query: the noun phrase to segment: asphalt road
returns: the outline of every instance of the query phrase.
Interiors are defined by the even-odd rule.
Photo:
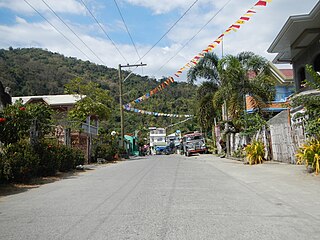
[[[93,170],[21,193],[1,198],[0,203],[0,240],[15,239],[31,240],[40,239],[140,239],[188,239],[192,240],[201,239],[254,239],[265,240],[276,239],[320,239],[320,177],[307,174],[304,167],[284,164],[268,163],[257,166],[249,166],[233,160],[223,159],[207,155],[187,157],[177,155],[155,156],[137,158],[119,163],[100,166]]]

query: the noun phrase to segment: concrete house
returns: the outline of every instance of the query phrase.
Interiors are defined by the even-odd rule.
[[[311,89],[305,86],[304,81],[310,77],[306,72],[305,67],[307,64],[312,65],[316,71],[320,71],[320,2],[318,2],[312,10],[307,14],[290,16],[272,43],[267,51],[270,53],[278,53],[272,63],[279,64],[292,64],[293,70],[293,77],[296,92],[294,96],[314,94],[319,94],[319,91]],[[282,161],[291,163],[295,163],[295,159],[294,155],[297,148],[305,141],[306,137],[304,129],[303,119],[294,118],[296,114],[304,111],[303,106],[285,111],[275,117],[269,121],[271,136],[273,160]]]
[[[149,132],[149,134],[150,146],[152,154],[155,154],[155,148],[158,146],[166,146],[166,129],[164,128],[149,127],[150,134]]]
[[[305,90],[303,82],[308,76],[305,71],[305,65],[308,64],[312,65],[316,71],[320,71],[320,3],[319,1],[309,14],[299,15],[289,17],[287,21],[282,28],[272,43],[267,51],[270,53],[277,53],[277,56],[274,58],[273,63],[278,64],[285,63],[292,64],[294,73],[294,80],[297,93],[298,92]]]
[[[295,91],[294,87],[293,74],[293,70],[291,69],[281,69],[277,68],[274,64],[270,63],[269,64],[272,77],[275,79],[275,86],[276,92],[275,99],[271,102],[269,102],[265,108],[261,109],[265,112],[271,113],[274,115],[284,110],[287,110],[288,106],[288,97],[294,93]],[[248,113],[251,113],[255,111],[255,103],[251,96],[246,96],[246,109]]]
[[[95,116],[89,116],[84,124],[82,122],[82,132],[72,132],[66,133],[68,130],[63,122],[61,125],[55,126],[55,136],[59,142],[79,149],[84,153],[88,162],[91,154],[91,137],[98,134],[98,118]],[[63,120],[66,116],[68,111],[73,108],[77,101],[86,96],[74,95],[69,95],[52,95],[32,96],[28,96],[12,97],[12,103],[15,103],[17,101],[22,101],[23,104],[42,103],[46,104],[52,108],[55,112],[55,118]]]

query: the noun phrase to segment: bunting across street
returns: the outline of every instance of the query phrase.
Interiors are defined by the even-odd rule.
[[[219,36],[211,43],[204,49],[198,54],[191,59],[191,60],[178,70],[174,74],[175,77],[179,78],[182,73],[186,70],[198,64],[201,58],[203,58],[205,54],[213,51],[223,40],[224,36],[233,32],[237,32],[241,27],[243,25],[250,20],[253,15],[257,13],[257,11],[263,7],[267,6],[267,3],[271,3],[273,0],[259,0],[248,10],[236,21],[232,24]],[[155,94],[160,92],[169,86],[175,81],[173,77],[169,77],[163,82],[158,86],[146,94],[123,106],[125,110],[145,114],[157,116],[175,117],[179,116],[180,117],[187,116],[189,117],[193,115],[170,114],[151,112],[146,111],[133,108],[134,105],[143,101],[149,98]]]
[[[130,107],[123,106],[125,110],[137,113],[142,114],[150,115],[158,117],[166,117],[183,118],[189,118],[194,116],[192,115],[175,114],[173,114],[163,113],[147,111],[146,110],[142,110]]]

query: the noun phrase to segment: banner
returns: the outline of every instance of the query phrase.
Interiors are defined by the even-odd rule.
[[[129,104],[123,106],[123,108],[127,111],[129,111],[142,114],[150,115],[158,117],[167,117],[184,118],[189,118],[194,116],[192,115],[175,114],[173,114],[163,113],[147,111],[146,110],[142,110],[134,108],[128,106],[128,105]]]
[[[263,7],[267,6],[267,3],[271,3],[273,0],[261,0],[257,2],[252,7],[236,21],[232,24],[218,37],[204,49],[200,53],[195,56],[175,73],[174,74],[175,77],[179,77],[184,71],[198,64],[199,61],[203,58],[205,54],[211,52],[223,41],[223,37],[228,34],[232,32],[237,32],[241,27],[243,25],[248,21],[249,21],[252,16],[258,12],[256,11]],[[157,93],[162,91],[172,83],[174,82],[174,77],[169,77],[166,81],[162,83],[157,87],[146,94],[123,106],[125,110],[132,111],[137,112],[135,108],[132,108],[132,106],[145,100]],[[162,113],[159,115],[159,113],[154,113],[154,116],[167,116],[172,117],[171,114],[166,114]],[[138,110],[138,113],[142,113],[142,110]],[[183,115],[179,115],[175,114],[175,116],[185,116]],[[192,116],[190,115],[184,115],[187,116]]]

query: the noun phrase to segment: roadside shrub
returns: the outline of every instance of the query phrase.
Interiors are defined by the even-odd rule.
[[[253,142],[245,147],[246,158],[247,158],[249,164],[251,165],[255,164],[259,164],[263,162],[263,158],[265,154],[265,151],[263,142],[259,141],[253,141]]]
[[[113,160],[114,155],[117,153],[117,149],[116,149],[110,144],[98,144],[95,149],[95,158],[102,158],[109,161]]]
[[[3,154],[0,151],[0,183],[3,183],[7,181],[8,180],[7,178],[7,174],[5,172],[6,167],[5,166],[6,162]]]
[[[301,146],[298,150],[296,155],[297,159],[297,164],[305,164],[307,168],[310,167],[315,171],[316,175],[319,174],[320,168],[320,140],[318,139],[311,139]]]
[[[60,145],[58,149],[58,154],[59,160],[61,164],[60,165],[59,171],[63,172],[67,172],[73,169],[75,165],[75,161],[73,153],[72,148],[68,147],[64,145]]]
[[[39,160],[38,176],[52,176],[56,174],[56,173],[59,169],[61,164],[61,160],[59,156],[57,155],[59,154],[58,145],[52,142],[45,141],[37,144],[34,148],[39,157],[40,162]]]
[[[233,157],[243,159],[246,155],[244,148],[238,148],[235,152],[234,150]]]
[[[37,175],[40,160],[37,153],[33,149],[27,140],[21,140],[16,143],[10,144],[5,148],[3,157],[4,161],[3,162],[3,167],[2,174],[5,179],[10,182],[27,182]]]
[[[85,161],[84,155],[83,154],[80,150],[71,148],[63,145],[60,145],[58,148],[58,155],[60,163],[60,166],[59,171],[64,172],[70,171],[76,167],[78,165],[83,165]]]
[[[85,163],[85,159],[84,155],[82,151],[78,149],[73,149],[73,154],[75,161],[74,168],[79,165],[83,165]]]
[[[30,127],[33,120],[37,120],[39,125],[39,134],[42,135],[50,131],[50,128],[47,128],[47,124],[50,124],[51,122],[52,111],[48,105],[42,103],[25,105],[20,101],[19,101],[11,105],[6,106],[0,113],[0,142],[6,145],[18,142],[21,139],[28,138],[30,133]]]

